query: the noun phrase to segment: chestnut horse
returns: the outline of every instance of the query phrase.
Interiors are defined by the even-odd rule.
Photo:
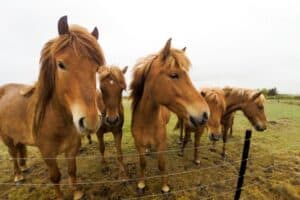
[[[265,98],[262,92],[254,90],[249,89],[237,88],[233,88],[227,87],[223,89],[225,95],[225,99],[227,107],[226,106],[226,111],[222,118],[223,131],[222,135],[223,139],[223,144],[222,157],[226,157],[226,146],[228,131],[232,124],[233,119],[233,115],[235,111],[242,111],[243,113],[257,131],[263,131],[267,129],[267,121],[264,109]]]
[[[59,183],[61,176],[56,160],[58,154],[64,153],[67,158],[67,162],[69,179],[73,192],[73,198],[78,199],[82,198],[84,193],[78,190],[76,182],[76,156],[81,144],[80,134],[96,132],[100,125],[101,116],[96,103],[96,73],[99,67],[103,65],[105,61],[102,51],[97,41],[98,33],[97,28],[91,33],[79,26],[69,26],[67,22],[67,17],[65,16],[58,20],[58,30],[59,36],[47,42],[44,46],[41,52],[40,62],[41,66],[38,79],[34,87],[20,84],[9,84],[5,85],[0,88],[0,135],[7,146],[10,154],[13,159],[14,167],[15,183],[24,179],[20,168],[25,168],[26,149],[25,145],[33,145],[38,147],[45,162],[49,169],[50,179],[54,185],[56,197],[59,199],[63,198]]]
[[[158,165],[162,178],[162,192],[169,192],[169,187],[167,181],[164,152],[167,148],[166,123],[163,119],[162,112],[163,105],[167,108],[184,119],[185,123],[190,123],[191,126],[201,126],[207,122],[209,115],[209,109],[207,104],[203,98],[194,87],[188,75],[188,71],[191,63],[185,54],[184,49],[180,50],[171,48],[171,39],[169,39],[162,50],[158,53],[147,57],[141,60],[135,65],[133,79],[130,86],[131,92],[130,96],[132,100],[132,120],[131,127],[136,147],[139,153],[140,160],[141,176],[138,182],[138,188],[140,192],[144,190],[145,186],[145,170],[146,166],[145,155],[145,149],[151,145],[157,149]]]
[[[208,89],[204,88],[200,90],[201,95],[204,97],[209,106],[210,112],[211,114],[208,121],[206,125],[209,135],[209,139],[214,142],[218,140],[221,137],[222,133],[222,127],[221,123],[222,117],[225,112],[226,106],[225,100],[225,96],[223,90],[215,88],[216,89]],[[178,121],[176,125],[175,129],[180,129],[180,142],[182,142],[181,150],[179,153],[180,156],[183,156],[184,150],[185,147],[190,138],[191,131],[192,132],[194,132],[195,136],[195,147],[200,143],[200,139],[204,131],[204,126],[200,127],[191,127],[187,124],[184,124],[182,119],[178,117]],[[194,160],[195,164],[200,164],[200,160],[198,154],[194,154]],[[185,133],[183,140],[183,129]]]
[[[122,69],[115,66],[105,66],[100,69],[100,75],[99,77],[101,94],[100,92],[98,107],[102,114],[103,118],[103,122],[97,132],[97,135],[99,143],[99,148],[101,155],[101,161],[104,165],[106,163],[104,157],[105,145],[103,135],[108,132],[112,132],[114,137],[115,145],[117,151],[118,157],[119,168],[125,178],[127,178],[127,174],[124,166],[121,145],[122,136],[123,134],[122,129],[124,121],[124,109],[122,103],[122,91],[126,89],[126,84],[124,75],[126,72],[128,67],[127,66]]]

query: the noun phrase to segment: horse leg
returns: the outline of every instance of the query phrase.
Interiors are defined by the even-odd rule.
[[[166,148],[166,141],[164,141],[159,144],[157,149],[158,151],[158,168],[159,168],[162,179],[162,186],[161,191],[164,193],[166,193],[170,191],[170,187],[168,185],[168,179],[165,172],[165,157],[164,152]]]
[[[179,156],[183,156],[184,152],[184,149],[189,140],[191,132],[185,128],[185,132],[184,139],[182,144],[181,149],[178,154]]]
[[[145,151],[146,148],[139,145],[138,144],[137,148],[139,152],[140,166],[141,174],[140,176],[140,180],[138,182],[138,188],[139,192],[144,192],[146,186],[145,183],[145,170],[146,166]]]
[[[76,157],[78,150],[80,147],[80,142],[79,140],[79,145],[68,152],[66,152],[65,156],[66,156],[68,168],[69,182],[69,183],[71,186],[73,193],[73,199],[76,200],[82,199],[84,197],[84,193],[78,189],[77,183],[76,170]]]
[[[194,163],[197,165],[201,164],[200,163],[199,155],[200,139],[203,132],[203,128],[200,128],[195,131],[194,140],[195,140],[194,143]]]
[[[224,126],[224,131],[222,136],[223,142],[223,146],[221,155],[223,159],[226,158],[226,147],[227,137],[229,126],[227,125]]]
[[[19,159],[18,160],[20,168],[22,172],[26,172],[28,171],[28,167],[26,165],[27,153],[27,149],[25,145],[20,143],[19,142],[16,146],[18,150],[19,155]]]
[[[85,137],[87,137],[89,144],[92,144],[92,139],[90,134],[89,134]]]
[[[180,131],[180,135],[178,143],[181,144],[182,144],[183,140],[183,121],[184,120],[180,119],[178,121]]]
[[[50,154],[44,154],[42,153],[43,156],[46,164],[49,170],[50,178],[51,182],[54,184],[55,194],[57,199],[61,200],[63,199],[63,195],[61,191],[59,183],[60,183],[61,175],[61,174],[57,165],[56,159],[56,155]]]
[[[233,137],[233,122],[232,120],[229,131],[229,136],[232,137]]]
[[[121,146],[122,134],[123,134],[121,129],[120,131],[116,132],[113,132],[114,139],[115,141],[115,145],[117,152],[118,157],[116,158],[118,159],[119,169],[121,173],[119,174],[121,174],[126,178],[124,179],[128,179],[127,171],[126,170],[123,162],[123,158]]]
[[[101,154],[101,155],[100,159],[102,164],[106,164],[106,162],[104,156],[105,148],[104,137],[104,133],[102,131],[98,130],[97,135],[98,140],[99,144],[99,150]]]
[[[3,137],[3,142],[7,145],[9,153],[13,160],[14,170],[14,181],[15,183],[19,183],[25,180],[22,173],[19,167],[18,160],[18,150],[12,139],[8,137]]]
[[[216,152],[216,142],[214,141],[213,140],[212,145],[210,148],[211,153],[212,152]]]

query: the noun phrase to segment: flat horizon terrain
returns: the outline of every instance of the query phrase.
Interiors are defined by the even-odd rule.
[[[201,163],[198,167],[193,162],[193,143],[189,143],[185,151],[184,158],[177,155],[179,149],[178,140],[179,132],[172,130],[176,122],[176,117],[172,115],[168,128],[168,149],[166,153],[167,173],[170,174],[169,181],[171,192],[166,198],[160,192],[161,182],[157,165],[156,153],[151,153],[147,158],[146,176],[152,178],[147,180],[147,189],[141,199],[176,199],[181,200],[212,199],[233,199],[238,175],[245,130],[252,127],[240,111],[235,118],[233,137],[228,140],[227,148],[228,158],[223,160],[220,155],[222,144],[221,139],[217,144],[217,152],[211,152],[209,148],[211,144],[206,133],[202,135],[200,153]],[[265,107],[268,120],[268,129],[264,132],[257,132],[253,130],[249,159],[241,199],[256,199],[261,200],[270,199],[287,200],[300,199],[300,102],[292,100],[286,101],[268,100]],[[112,134],[105,134],[106,148],[105,154],[108,166],[103,166],[100,162],[98,146],[95,134],[92,136],[93,142],[90,146],[84,137],[82,141],[82,150],[77,159],[77,172],[81,186],[89,199],[108,199],[112,200],[123,199],[134,199],[138,198],[136,191],[136,183],[135,179],[139,177],[139,162],[130,131],[131,113],[129,100],[124,99],[123,103],[125,108],[125,123],[123,129],[122,147],[124,156],[124,161],[132,181],[126,184],[120,182],[113,139]],[[0,140],[0,199],[18,200],[23,199],[54,199],[54,191],[50,185],[47,168],[40,155],[37,148],[29,147],[28,157],[28,166],[30,170],[25,176],[26,180],[23,185],[15,186],[13,182],[13,165],[9,158],[6,146]],[[62,183],[67,184],[67,174],[66,163],[63,156],[59,156],[59,164],[62,175]],[[65,185],[62,188],[66,199],[72,199],[71,189]]]

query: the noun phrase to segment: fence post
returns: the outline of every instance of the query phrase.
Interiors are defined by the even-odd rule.
[[[239,174],[236,190],[235,197],[234,195],[234,200],[239,200],[240,198],[241,193],[243,185],[244,179],[244,175],[246,170],[248,158],[250,146],[250,141],[252,133],[252,131],[248,129],[246,131],[244,145],[242,157]]]

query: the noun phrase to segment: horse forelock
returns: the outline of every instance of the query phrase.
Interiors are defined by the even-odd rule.
[[[100,81],[101,81],[107,77],[107,76],[111,75],[114,80],[121,86],[125,87],[124,90],[126,87],[126,83],[124,75],[122,71],[119,67],[112,65],[110,66],[103,66],[106,68],[100,75]]]
[[[173,67],[181,69],[185,71],[189,71],[191,64],[190,60],[188,58],[185,54],[185,53],[180,50],[176,49],[171,49],[168,57],[164,60],[160,59],[160,65],[164,67],[170,68],[174,68]]]
[[[35,92],[36,98],[36,105],[34,114],[33,127],[33,132],[37,134],[44,118],[46,107],[51,99],[53,95],[55,89],[56,71],[56,67],[54,57],[57,53],[66,48],[69,47],[74,51],[75,55],[88,57],[93,60],[100,66],[105,65],[105,59],[101,48],[94,37],[85,29],[79,26],[74,25],[70,27],[69,34],[65,34],[58,37],[47,42],[44,46],[41,52],[40,63],[40,70]]]

